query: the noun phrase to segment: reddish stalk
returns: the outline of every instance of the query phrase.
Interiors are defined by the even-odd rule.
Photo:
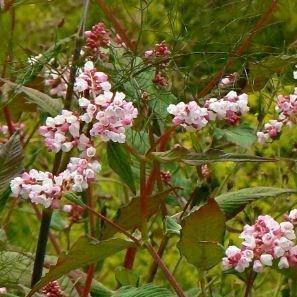
[[[112,23],[117,33],[121,38],[122,40],[130,50],[134,52],[136,48],[135,43],[130,39],[126,33],[127,31],[124,27],[122,23],[116,18],[116,14],[105,4],[104,0],[97,0],[97,2],[100,7],[102,11],[106,16]]]
[[[174,277],[168,269],[167,267],[152,245],[148,243],[146,243],[146,246],[148,250],[154,259],[158,264],[158,265],[163,272],[169,282],[171,286],[179,297],[186,297],[186,296],[182,289]]]
[[[126,253],[123,265],[125,268],[131,270],[133,266],[137,250],[137,248],[135,247],[132,247],[128,248]]]
[[[94,213],[90,210],[92,209],[93,210],[94,209],[94,205],[92,189],[90,183],[87,190],[88,214],[89,220],[89,228],[90,228],[89,232],[92,237],[95,237],[96,233],[95,224],[95,218]],[[83,294],[83,297],[88,297],[90,291],[92,280],[94,276],[95,272],[95,264],[93,264],[88,267],[86,280],[85,283]]]
[[[266,23],[274,10],[275,10],[279,1],[280,0],[273,0],[268,7],[264,13],[255,25],[247,35],[246,37],[241,43],[239,47],[231,56],[227,61],[226,64],[222,70],[218,72],[208,84],[201,90],[197,96],[197,99],[206,96],[209,92],[219,81],[226,72],[227,69],[231,67],[234,63],[235,59],[233,58],[239,58],[247,48],[255,35]]]

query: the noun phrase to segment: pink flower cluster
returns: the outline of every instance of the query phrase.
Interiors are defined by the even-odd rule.
[[[10,135],[8,126],[0,123],[0,144],[2,143],[6,143],[9,139]],[[24,132],[25,124],[23,123],[12,123],[12,124],[14,131],[18,131],[22,138]]]
[[[291,222],[287,221],[279,223],[270,216],[268,215],[260,215],[253,226],[246,225],[240,236],[243,240],[241,248],[234,246],[229,246],[226,251],[226,257],[223,258],[222,263],[223,269],[226,270],[233,268],[238,272],[242,272],[247,268],[251,266],[255,272],[259,273],[263,272],[265,266],[272,266],[274,261],[278,261],[278,268],[281,269],[297,266],[297,247],[294,242],[296,238],[294,230],[294,226]],[[294,221],[296,218],[297,210],[293,210],[288,217],[295,215],[294,216]]]
[[[248,95],[246,94],[237,95],[237,93],[231,90],[223,99],[212,98],[206,101],[204,107],[200,107],[195,101],[192,101],[187,104],[181,102],[176,105],[171,104],[167,109],[169,113],[174,115],[173,124],[182,126],[188,130],[199,130],[207,125],[208,121],[221,120],[225,120],[229,124],[233,125],[239,122],[241,116],[249,111],[248,102]]]
[[[86,189],[88,188],[88,184],[94,180],[97,172],[101,171],[101,166],[98,161],[95,160],[91,161],[87,159],[81,158],[72,157],[69,163],[65,172],[64,173],[65,177],[70,179],[71,190],[75,192],[81,192]]]
[[[63,189],[66,186],[64,178],[62,176],[55,176],[49,172],[44,172],[33,169],[28,172],[24,172],[21,177],[17,177],[12,180],[10,184],[11,189],[13,195],[17,197],[19,196],[25,199],[30,199],[32,203],[41,204],[48,207],[58,201],[61,197]]]
[[[49,150],[57,153],[61,150],[65,152],[69,152],[73,147],[78,147],[78,149],[82,151],[91,146],[90,139],[82,133],[80,133],[80,121],[79,117],[72,112],[67,110],[62,110],[61,114],[53,118],[52,117],[48,117],[44,126],[41,126],[39,129],[40,134],[45,138],[45,144]]]
[[[85,153],[90,157],[82,158],[71,158],[66,170],[62,172],[58,176],[54,176],[51,172],[44,172],[33,169],[28,172],[24,172],[22,176],[14,178],[10,183],[10,187],[14,196],[23,198],[24,199],[30,199],[32,203],[41,204],[45,207],[50,207],[58,208],[60,205],[60,200],[63,193],[71,190],[75,192],[81,192],[88,188],[88,184],[94,180],[96,173],[100,171],[101,167],[98,161],[91,159],[95,154],[95,148],[88,148]]]
[[[219,84],[219,87],[222,89],[228,88],[233,86],[235,82],[238,78],[239,77],[239,73],[237,72],[235,72],[233,73],[229,75],[228,75],[221,80]]]
[[[219,120],[223,120],[232,125],[239,123],[241,116],[249,111],[248,102],[248,95],[244,93],[239,95],[234,91],[230,91],[226,96],[220,99],[212,98],[206,101],[204,107],[208,109],[208,119],[211,121]]]
[[[55,69],[46,70],[44,74],[44,83],[49,89],[49,93],[51,96],[55,96],[64,98],[66,97],[67,89],[67,84],[69,80],[70,74],[70,68],[68,67],[58,67],[55,71]]]
[[[146,51],[144,55],[148,62],[153,62],[154,59],[158,58],[162,58],[163,61],[161,62],[167,64],[170,53],[171,53],[168,46],[165,42],[165,41],[160,42],[162,43],[156,44],[153,50],[150,50]]]
[[[42,288],[42,292],[45,296],[50,297],[64,297],[65,295],[60,286],[58,282],[57,281],[53,281],[49,283],[44,287]]]
[[[188,103],[180,102],[176,105],[172,104],[171,103],[167,109],[167,110],[170,114],[174,115],[173,121],[172,121],[174,125],[180,125],[189,131],[192,131],[201,129],[206,126],[208,122],[207,117],[208,119],[208,112],[207,108],[200,107],[195,101],[192,101]]]
[[[86,43],[86,44],[85,48],[95,53],[100,55],[101,51],[100,48],[109,46],[111,41],[110,36],[110,34],[106,28],[104,23],[100,22],[98,24],[94,25],[90,31],[85,31]]]
[[[277,120],[271,120],[264,125],[264,129],[258,132],[257,135],[259,143],[264,143],[274,139],[278,138],[281,133],[282,127],[286,125],[290,126],[297,123],[297,89],[296,87],[294,93],[287,96],[281,95],[278,96],[277,101],[276,111],[279,115]]]
[[[144,57],[145,55],[146,62],[150,64],[154,62],[156,63],[156,67],[155,76],[152,81],[152,82],[158,86],[162,87],[166,87],[168,85],[168,81],[165,69],[169,62],[169,57],[170,53],[171,53],[167,44],[163,41],[162,43],[156,44],[153,50],[149,50],[145,52]]]
[[[86,97],[87,95],[96,96],[104,91],[108,91],[111,89],[111,85],[108,81],[108,77],[105,73],[101,72],[98,72],[94,65],[92,61],[87,61],[85,64],[83,69],[80,73],[76,79],[75,86],[74,90],[79,93],[83,93]]]
[[[99,89],[92,79],[90,83],[81,82],[85,79],[80,75],[77,80],[77,85],[85,85],[81,90],[85,93],[89,93],[89,100],[82,96],[79,100],[79,106],[86,112],[80,116],[80,120],[87,123],[93,122],[90,132],[90,136],[101,136],[102,140],[105,141],[111,140],[115,142],[124,143],[125,141],[125,129],[133,125],[133,119],[137,117],[139,111],[133,106],[132,102],[127,102],[125,99],[125,94],[120,92],[113,93],[109,91],[111,87],[107,80],[107,76],[103,83],[99,82]],[[84,69],[85,73],[88,73],[90,68],[96,74],[97,73],[92,63],[93,62],[87,62]],[[99,74],[102,78],[103,75]]]

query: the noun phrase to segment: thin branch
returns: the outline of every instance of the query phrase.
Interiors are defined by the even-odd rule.
[[[274,12],[277,7],[279,0],[272,0],[270,4],[267,9],[255,25],[247,35],[245,39],[242,42],[239,47],[231,56],[227,61],[223,69],[217,73],[209,83],[201,90],[197,96],[197,99],[206,96],[219,81],[229,68],[233,65],[235,61],[236,60],[232,57],[240,58],[244,52],[248,47],[250,45],[251,41],[255,35],[267,22],[272,13]]]

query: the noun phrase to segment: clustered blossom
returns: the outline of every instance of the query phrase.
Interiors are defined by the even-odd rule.
[[[64,204],[63,211],[67,213],[68,213],[69,219],[72,222],[70,223],[75,223],[79,221],[82,217],[82,216],[84,209],[84,208],[79,205],[73,204],[66,204],[65,206]]]
[[[203,178],[207,179],[209,178],[211,173],[209,168],[208,164],[202,164],[201,167],[201,174]]]
[[[156,63],[155,77],[153,78],[152,82],[158,86],[162,87],[166,87],[168,85],[168,81],[166,73],[166,66],[168,65],[170,52],[168,45],[163,41],[162,43],[156,44],[153,50],[150,50],[146,51],[144,55],[146,62],[150,64],[154,62]]]
[[[88,184],[94,180],[97,172],[101,171],[101,166],[98,161],[94,160],[93,161],[89,161],[88,159],[72,157],[69,163],[65,172],[66,178],[69,177],[70,179],[71,190],[75,192],[81,192],[86,189],[88,188]]]
[[[260,215],[253,226],[248,225],[244,226],[244,229],[240,236],[243,240],[241,248],[234,246],[229,246],[226,251],[226,257],[223,258],[222,263],[223,269],[226,270],[233,268],[238,272],[242,272],[247,268],[251,266],[255,272],[259,273],[263,272],[265,266],[272,266],[274,261],[277,261],[278,267],[279,269],[283,269],[297,266],[297,245],[293,242],[296,238],[294,230],[294,226],[291,222],[287,221],[279,223],[270,216],[268,215]],[[294,217],[294,221],[296,219],[297,209],[290,212],[289,216]]]
[[[84,134],[80,132],[80,121],[79,117],[72,112],[67,110],[62,110],[61,114],[54,117],[48,117],[44,126],[41,126],[39,129],[40,134],[45,138],[45,145],[49,150],[57,153],[61,150],[65,152],[70,151],[74,147],[78,147],[81,151],[84,150],[90,146],[90,141],[88,137]]]
[[[92,83],[84,83],[87,81],[80,75],[76,81],[77,89],[79,85],[82,92],[89,92],[90,95],[88,99],[83,96],[79,99],[79,106],[86,112],[80,116],[80,120],[87,123],[93,122],[90,132],[90,136],[101,136],[102,140],[105,141],[111,140],[115,142],[124,143],[126,138],[125,133],[125,129],[133,125],[133,119],[137,117],[139,111],[133,106],[132,102],[127,102],[125,99],[125,94],[120,92],[113,93],[109,91],[111,87],[106,78],[102,83],[98,83],[99,87]],[[97,73],[92,62],[87,62],[84,69],[92,69],[93,73]],[[103,75],[99,74],[102,78]]]
[[[173,124],[182,126],[188,130],[199,130],[207,125],[208,121],[223,120],[232,125],[237,124],[240,120],[241,115],[245,114],[249,111],[248,102],[248,95],[246,94],[237,95],[237,93],[231,90],[223,99],[212,98],[206,101],[204,107],[200,107],[194,100],[188,103],[181,102],[176,105],[170,104],[167,110],[170,114],[174,115]]]
[[[170,182],[170,181],[172,177],[172,175],[170,171],[161,171],[160,173],[160,177],[162,181],[166,183]]]
[[[233,73],[229,75],[228,75],[221,80],[219,84],[219,87],[222,89],[228,88],[233,86],[235,82],[238,78],[239,77],[239,73],[237,72],[235,72]]]
[[[180,125],[189,131],[198,130],[206,126],[208,122],[207,118],[208,116],[208,110],[205,108],[199,106],[195,101],[192,101],[188,103],[180,102],[176,105],[172,104],[171,103],[167,109],[167,110],[170,114],[174,115],[173,121],[172,121],[174,125]]]
[[[108,77],[105,73],[101,72],[98,72],[94,65],[92,61],[87,61],[84,66],[83,70],[80,71],[80,73],[76,79],[75,86],[74,90],[79,93],[81,93],[85,95],[87,95],[91,94],[92,96],[96,96],[102,92],[105,91],[110,91],[111,87],[111,85],[108,81]]]
[[[94,25],[90,31],[85,31],[86,43],[86,44],[85,48],[96,54],[100,56],[102,55],[101,48],[105,48],[109,46],[111,42],[110,34],[106,28],[104,23],[100,22],[98,24]]]
[[[24,199],[30,199],[32,203],[41,204],[45,207],[59,208],[60,204],[59,202],[63,193],[71,190],[75,192],[81,192],[88,188],[88,184],[94,180],[96,173],[100,171],[101,167],[98,161],[91,159],[95,154],[95,149],[91,147],[86,150],[87,158],[71,158],[66,170],[62,172],[56,177],[52,173],[40,171],[33,169],[28,172],[24,172],[20,177],[16,177],[10,182],[10,186],[12,193],[15,197],[20,197]]]
[[[59,67],[56,69],[47,69],[44,73],[44,83],[49,89],[49,93],[51,96],[55,96],[64,98],[66,97],[67,89],[67,84],[69,80],[70,74],[70,69],[68,66],[64,67]]]
[[[44,296],[51,297],[63,297],[65,296],[64,293],[60,287],[59,283],[57,281],[53,281],[49,283],[44,287],[42,289],[42,293],[46,295]]]
[[[11,189],[14,196],[20,196],[24,199],[30,199],[32,203],[41,204],[45,206],[46,208],[52,205],[55,206],[55,203],[60,200],[62,193],[64,187],[66,186],[62,176],[55,176],[49,172],[44,172],[33,169],[28,172],[23,173],[20,177],[17,177],[12,180],[10,184]]]
[[[241,116],[249,111],[248,102],[248,95],[244,93],[239,95],[234,91],[230,91],[226,96],[220,99],[212,98],[206,101],[204,107],[208,109],[208,119],[211,121],[219,120],[223,120],[232,125],[239,123]]]
[[[286,125],[291,126],[297,123],[297,89],[296,87],[294,93],[287,96],[279,95],[277,99],[277,104],[275,109],[278,114],[278,118],[270,121],[264,125],[264,129],[258,132],[257,135],[259,143],[264,143],[276,139],[280,136],[282,128]]]
[[[146,51],[144,55],[146,59],[150,62],[154,62],[152,61],[156,58],[162,58],[162,63],[168,63],[168,59],[171,52],[170,51],[168,46],[165,42],[165,41],[160,42],[162,43],[156,44],[153,50],[150,50]]]

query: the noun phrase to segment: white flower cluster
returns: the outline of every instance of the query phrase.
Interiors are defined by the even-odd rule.
[[[79,116],[76,116],[73,112],[66,110],[62,110],[61,114],[53,118],[52,117],[48,117],[44,126],[41,126],[39,129],[40,134],[45,138],[45,144],[49,150],[57,153],[61,150],[65,152],[69,152],[74,146],[78,147],[81,151],[85,149],[90,146],[90,142],[89,138],[82,133],[80,133],[80,121]]]
[[[101,166],[98,161],[94,160],[90,162],[87,159],[72,157],[68,165],[66,170],[66,174],[70,177],[71,190],[75,192],[81,192],[86,189],[88,188],[88,183],[92,182],[95,178],[97,172],[101,171]]]
[[[240,236],[243,240],[241,248],[234,246],[229,246],[226,251],[226,257],[224,257],[222,263],[224,271],[225,270],[233,268],[239,272],[242,272],[252,264],[254,271],[259,273],[263,272],[265,266],[272,266],[274,260],[278,260],[278,268],[281,269],[297,266],[297,247],[293,241],[296,238],[294,230],[294,226],[290,221],[286,221],[279,223],[270,216],[268,215],[260,215],[255,224],[251,226],[249,225],[244,226],[244,229]],[[293,215],[292,210],[288,217],[290,219]],[[297,210],[294,210],[294,214],[297,214]]]
[[[101,72],[98,72],[94,65],[92,61],[87,61],[84,66],[83,70],[80,70],[80,73],[76,79],[75,86],[75,91],[79,93],[83,93],[86,92],[93,96],[96,96],[104,91],[110,91],[111,87],[111,85],[108,81],[108,77],[105,73]]]
[[[80,116],[80,120],[87,123],[93,123],[90,133],[91,136],[101,136],[102,140],[105,141],[111,140],[115,142],[124,143],[126,138],[125,133],[125,129],[133,125],[133,119],[137,117],[139,111],[133,106],[132,102],[127,102],[125,99],[125,94],[120,92],[115,93],[110,92],[110,85],[107,81],[107,75],[97,72],[91,62],[87,62],[84,68],[85,74],[80,75],[76,82],[76,88],[83,92],[87,92],[89,96],[89,99],[82,97],[79,100],[79,106],[86,112]],[[91,75],[96,76],[98,83],[94,82],[96,80],[90,80],[94,83],[91,84],[89,80],[84,76],[88,77]]]
[[[44,172],[33,169],[28,172],[23,173],[21,177],[16,177],[11,181],[10,185],[12,192],[15,197],[20,197],[24,199],[30,199],[32,203],[41,204],[45,207],[59,207],[59,202],[63,193],[71,190],[75,192],[81,192],[88,188],[88,184],[94,180],[96,174],[100,171],[101,167],[98,161],[92,159],[96,152],[94,148],[90,147],[85,151],[89,157],[85,158],[71,158],[66,170],[62,172],[57,176],[55,176],[49,172]]]
[[[220,99],[212,98],[206,101],[204,107],[200,107],[195,101],[192,101],[187,104],[183,102],[181,102],[176,105],[170,104],[167,110],[170,114],[174,115],[173,124],[182,126],[188,130],[199,130],[207,125],[208,121],[223,120],[232,125],[237,124],[240,120],[241,115],[245,114],[249,111],[248,102],[248,95],[244,94],[238,95],[235,91],[230,91],[225,97]]]
[[[49,172],[44,172],[33,169],[28,172],[23,173],[21,177],[17,177],[12,180],[10,184],[11,189],[14,196],[19,196],[25,199],[30,199],[32,203],[41,204],[47,207],[51,206],[54,201],[58,201],[61,197],[64,184],[64,179],[60,176],[55,176]]]
[[[248,102],[248,95],[244,93],[244,94],[239,95],[234,91],[230,91],[225,97],[220,99],[214,98],[207,100],[204,106],[208,109],[209,120],[211,121],[220,120],[224,120],[228,123],[232,125],[237,124],[240,120],[240,116],[247,113],[249,111]]]
[[[287,96],[279,95],[277,99],[277,104],[275,109],[278,114],[278,118],[275,120],[271,120],[264,125],[264,129],[258,132],[257,135],[259,143],[264,143],[278,138],[284,125],[291,126],[297,123],[297,89],[296,87],[294,93]]]
[[[171,103],[167,109],[167,110],[170,114],[174,115],[173,121],[172,121],[174,125],[180,125],[186,129],[190,131],[192,131],[196,129],[198,130],[206,126],[208,122],[207,118],[208,114],[208,113],[207,109],[199,106],[195,101],[192,101],[187,104],[183,102],[179,102],[177,105],[172,104]]]

